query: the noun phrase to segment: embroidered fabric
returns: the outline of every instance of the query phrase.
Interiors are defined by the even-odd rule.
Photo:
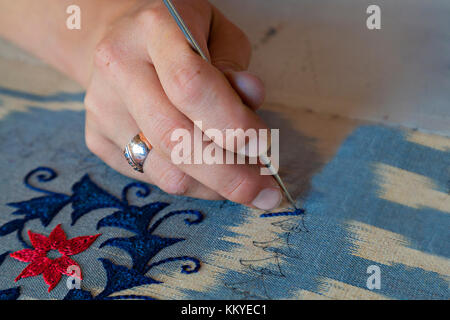
[[[99,258],[106,272],[107,282],[103,291],[94,297],[90,292],[83,289],[71,289],[64,299],[153,299],[152,297],[140,296],[110,295],[120,291],[147,284],[157,284],[161,282],[146,275],[153,267],[172,262],[182,262],[181,272],[187,275],[198,271],[202,265],[197,258],[188,256],[172,257],[152,262],[153,257],[162,250],[186,239],[162,237],[154,234],[158,227],[169,218],[181,215],[188,215],[184,220],[186,225],[193,225],[202,222],[204,217],[201,212],[194,210],[181,210],[169,212],[156,218],[159,212],[169,206],[169,203],[153,202],[140,207],[129,204],[128,195],[132,189],[137,189],[135,193],[136,197],[145,198],[150,194],[150,186],[135,181],[124,187],[119,199],[97,185],[86,175],[72,186],[72,194],[66,194],[50,191],[35,185],[30,181],[34,179],[42,183],[49,182],[58,176],[52,168],[40,167],[29,172],[24,179],[24,183],[28,188],[46,195],[21,202],[9,203],[8,205],[17,209],[12,214],[20,217],[9,222],[0,227],[0,237],[15,232],[18,240],[25,248],[10,254],[15,259],[30,264],[18,275],[17,280],[42,274],[49,292],[58,284],[63,274],[70,275],[66,268],[80,265],[69,257],[81,252],[90,247],[100,234],[67,239],[60,224],[47,236],[28,231],[31,244],[24,240],[22,234],[28,221],[39,219],[44,227],[48,226],[56,215],[66,206],[71,204],[73,210],[71,216],[73,226],[83,216],[97,209],[110,208],[118,210],[98,221],[97,228],[110,227],[120,228],[133,232],[134,236],[127,238],[112,238],[103,242],[99,247],[110,246],[122,249],[131,256],[133,263],[131,268],[113,264],[109,259]],[[19,298],[20,288],[15,288],[0,292],[0,299]],[[52,260],[46,256],[50,250],[58,250],[62,257]],[[1,256],[4,260],[8,253]]]
[[[77,237],[72,239],[68,239],[60,224],[50,233],[49,237],[28,231],[29,238],[34,249],[26,248],[10,254],[10,256],[20,261],[30,263],[16,278],[15,282],[23,278],[32,277],[42,274],[45,282],[49,287],[48,290],[49,293],[59,282],[62,275],[75,276],[82,279],[81,268],[77,263],[69,257],[84,251],[92,245],[92,243],[101,235],[85,236]],[[58,250],[62,256],[56,259],[51,259],[47,257],[47,253],[51,250]],[[77,267],[80,272],[74,274],[74,270],[68,269],[73,266]]]

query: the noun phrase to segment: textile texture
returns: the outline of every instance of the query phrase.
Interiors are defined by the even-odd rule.
[[[281,171],[303,211],[285,207],[273,212],[253,210],[227,201],[213,202],[166,194],[154,186],[138,183],[113,171],[87,149],[84,142],[83,92],[67,82],[50,81],[52,88],[43,86],[23,71],[20,81],[6,81],[3,73],[0,93],[0,299],[449,299],[450,259],[450,139],[438,135],[321,115],[299,109],[294,111],[277,106],[265,106],[261,114],[272,127],[281,129]],[[53,263],[25,278],[19,276],[32,258],[32,250],[47,245],[69,255],[83,271],[79,289],[68,286],[70,278],[64,270],[46,271]],[[370,289],[371,266],[379,267],[380,287]],[[81,248],[67,250],[67,240],[88,238]],[[38,242],[28,239],[28,233],[42,237]],[[54,78],[49,70],[41,79]]]

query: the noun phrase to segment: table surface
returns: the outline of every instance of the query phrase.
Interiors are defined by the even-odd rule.
[[[4,41],[0,42],[0,263],[0,298],[40,299],[150,297],[161,299],[233,298],[292,299],[449,299],[450,261],[450,188],[449,89],[448,43],[439,54],[436,42],[449,36],[433,29],[431,19],[423,19],[421,25],[426,27],[430,48],[404,56],[424,36],[410,29],[404,43],[396,42],[402,31],[389,32],[390,15],[386,13],[385,27],[378,35],[354,30],[363,17],[343,20],[353,12],[344,13],[344,9],[361,10],[364,5],[352,6],[346,0],[341,8],[326,0],[320,10],[309,1],[279,1],[275,8],[266,1],[249,0],[244,3],[233,0],[217,4],[250,33],[256,55],[251,69],[259,71],[268,84],[268,101],[260,113],[272,128],[280,128],[281,175],[305,212],[302,216],[286,207],[269,214],[227,202],[212,202],[167,195],[152,185],[146,198],[135,192],[145,187],[125,188],[133,181],[114,172],[88,151],[84,144],[83,92],[74,82]],[[68,291],[65,276],[49,294],[42,276],[13,280],[28,265],[7,255],[30,245],[27,230],[48,235],[59,223],[69,238],[103,233],[90,247],[72,257],[82,268],[83,278],[80,291]],[[381,273],[381,289],[368,290],[368,267],[379,266]],[[443,12],[434,19],[435,26],[449,26]],[[422,8],[419,1],[409,1],[413,6],[404,9],[411,14]],[[393,45],[394,57],[382,50],[387,42]],[[38,174],[56,174],[47,182],[39,180]],[[431,61],[415,64],[422,55],[433,55]],[[442,1],[435,1],[431,11],[441,3],[444,12],[450,7]],[[428,76],[420,78],[412,76],[419,73]],[[39,189],[30,189],[24,182]]]

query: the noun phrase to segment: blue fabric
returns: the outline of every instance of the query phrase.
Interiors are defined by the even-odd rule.
[[[52,111],[45,108],[47,102],[64,104],[82,101],[82,93],[60,93],[42,96],[0,87],[0,100],[19,99],[25,106],[36,103],[25,112],[13,112],[0,119],[0,171],[0,298],[107,299],[135,298],[140,299],[221,299],[354,298],[379,297],[401,299],[449,299],[450,218],[448,208],[437,203],[428,203],[425,194],[420,205],[412,203],[407,194],[399,197],[385,193],[384,184],[407,183],[409,175],[420,178],[417,187],[438,196],[446,203],[449,190],[450,155],[448,151],[413,142],[408,137],[414,132],[374,125],[357,127],[344,142],[334,157],[313,174],[304,192],[298,195],[297,200],[304,210],[294,211],[284,208],[281,212],[259,212],[228,202],[214,202],[167,195],[156,187],[137,183],[111,170],[87,150],[84,144],[84,112],[70,110]],[[80,290],[66,288],[64,277],[52,292],[48,293],[41,277],[22,279],[16,285],[13,280],[23,268],[22,264],[2,253],[17,251],[28,245],[22,236],[27,229],[47,235],[60,222],[70,238],[102,232],[102,236],[87,250],[76,256],[85,276]],[[311,164],[303,160],[316,152],[308,137],[299,137],[291,148],[300,173]],[[372,291],[367,288],[367,267],[377,265],[381,270],[381,288]],[[289,181],[292,188],[303,181]],[[284,125],[280,131],[295,130]]]

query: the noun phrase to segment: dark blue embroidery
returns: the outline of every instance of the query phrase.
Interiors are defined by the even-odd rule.
[[[13,232],[16,231],[18,232],[17,236],[18,236],[20,241],[23,242],[24,246],[28,247],[30,246],[26,243],[22,241],[24,240],[21,238],[21,233],[25,223],[28,220],[24,219],[16,219],[7,223],[0,227],[0,236],[3,236]]]
[[[97,229],[107,226],[120,228],[125,229],[132,232],[140,234],[144,234],[149,224],[151,219],[160,211],[169,205],[168,203],[154,202],[156,203],[151,203],[142,207],[131,206],[124,210],[116,212],[111,215],[104,218],[99,221],[97,225]]]
[[[51,181],[58,176],[53,169],[45,167],[39,167],[27,174],[24,180],[25,185],[32,190],[46,194],[27,201],[11,203],[7,205],[18,209],[11,214],[21,216],[23,218],[13,220],[0,227],[0,237],[16,231],[18,239],[24,247],[31,247],[22,237],[24,226],[30,220],[39,219],[43,226],[48,226],[56,215],[67,205],[71,204],[73,211],[71,216],[73,225],[86,214],[94,210],[104,208],[115,208],[119,210],[100,220],[97,224],[97,229],[104,227],[117,227],[133,232],[135,236],[127,238],[113,238],[104,242],[100,247],[109,246],[117,247],[125,251],[131,256],[133,263],[132,268],[116,265],[106,259],[100,259],[107,273],[107,283],[103,291],[95,297],[88,291],[77,289],[70,290],[64,299],[96,300],[103,299],[154,299],[150,297],[132,295],[128,296],[109,296],[113,293],[138,286],[152,284],[157,284],[161,282],[145,275],[153,267],[163,264],[182,261],[181,272],[187,274],[197,272],[200,267],[200,261],[196,258],[187,256],[173,257],[150,263],[153,257],[162,250],[174,244],[186,240],[181,238],[167,238],[153,234],[164,221],[172,217],[182,215],[189,215],[183,221],[188,225],[197,224],[204,220],[203,214],[194,210],[183,210],[169,212],[156,219],[156,215],[168,206],[168,203],[156,202],[147,204],[141,207],[130,205],[128,199],[129,192],[133,189],[137,189],[135,193],[137,197],[145,198],[151,193],[148,185],[136,182],[131,183],[123,188],[121,200],[98,186],[86,175],[73,185],[71,195],[46,190],[31,183],[32,178],[42,183]],[[13,293],[9,290],[8,295]],[[0,259],[4,259],[3,254]]]
[[[305,213],[305,210],[303,209],[296,209],[293,211],[280,212],[272,213],[265,213],[260,215],[261,218],[269,217],[286,216],[297,216],[301,215]]]
[[[20,202],[8,203],[7,205],[17,209],[18,209],[11,214],[16,215],[23,216],[22,219],[13,220],[0,227],[0,237],[16,231],[18,239],[25,248],[30,248],[30,245],[24,240],[22,235],[25,224],[31,220],[40,219],[43,226],[48,226],[57,213],[61,211],[63,207],[67,205],[70,201],[70,196],[63,194],[50,191],[32,185],[30,181],[32,177],[36,175],[37,180],[40,182],[48,182],[56,178],[57,176],[56,172],[50,168],[40,167],[27,174],[24,180],[24,184],[32,190],[47,194],[47,196],[37,197],[27,201]]]
[[[94,298],[90,292],[80,289],[73,289],[69,291],[65,297],[64,300],[94,300]]]
[[[102,262],[107,274],[107,283],[104,290],[97,296],[96,295],[95,299],[103,299],[107,298],[110,294],[138,286],[149,284],[157,284],[161,282],[149,277],[143,275],[137,271],[132,269],[129,269],[125,267],[112,264],[109,260],[105,259],[98,259]],[[118,299],[115,297],[111,297],[108,299]]]
[[[191,225],[200,223],[203,219],[203,215],[199,212],[194,210],[180,210],[182,211],[177,211],[171,212],[161,218],[154,223],[151,227],[148,232],[151,233],[156,230],[157,227],[165,220],[173,216],[180,215],[185,215],[185,214],[189,215],[193,215],[197,218],[193,220],[192,220],[188,218],[184,219],[184,220],[187,225]]]
[[[133,262],[133,269],[145,273],[146,266],[150,259],[163,249],[185,239],[163,238],[149,234],[138,237],[124,238],[113,238],[106,241],[99,247],[101,248],[105,246],[113,246],[124,250],[130,254]]]
[[[15,215],[23,215],[28,220],[39,218],[44,226],[48,226],[53,218],[64,206],[68,204],[70,197],[62,194],[56,194],[51,196],[47,196],[31,199],[31,200],[18,203],[9,203],[8,205],[15,208],[20,209],[12,213]]]
[[[72,213],[72,225],[74,225],[78,219],[87,213],[94,210],[104,208],[122,208],[124,205],[120,200],[113,196],[108,193],[96,185],[91,181],[86,174],[81,180],[72,187],[73,195],[71,199],[72,203],[72,207],[74,210]]]
[[[178,261],[188,261],[195,266],[188,264],[182,266],[182,273],[190,273],[198,271],[200,264],[198,259],[190,257],[174,257],[148,265],[151,259],[158,253],[165,248],[186,239],[174,238],[165,238],[153,234],[159,225],[169,218],[180,215],[189,215],[195,218],[185,218],[184,221],[187,225],[191,225],[200,223],[204,217],[199,211],[191,210],[183,210],[170,212],[164,215],[153,223],[152,222],[155,217],[158,213],[170,204],[159,202],[155,202],[142,207],[130,206],[126,206],[120,211],[114,213],[100,220],[97,226],[98,229],[102,227],[118,227],[135,233],[136,236],[125,238],[113,238],[102,243],[100,247],[109,246],[117,247],[125,251],[131,256],[133,263],[132,269],[145,274],[153,267],[160,264]],[[134,187],[140,188],[135,195],[142,197],[149,194],[149,189],[144,185],[131,184],[125,188],[122,197],[124,203],[127,203],[127,192]]]
[[[121,270],[120,274],[124,276],[121,280],[116,282],[127,283],[119,288],[120,290],[116,287],[110,288],[108,284],[104,292],[98,295],[95,299],[115,299],[124,298],[124,296],[114,297],[107,297],[111,293],[122,290],[136,286],[146,284],[146,279],[150,279],[159,283],[159,281],[144,276],[154,267],[163,264],[179,261],[188,262],[181,266],[181,272],[187,274],[197,272],[200,268],[200,261],[193,257],[186,256],[176,257],[172,257],[148,264],[152,258],[165,248],[185,240],[181,238],[166,238],[153,234],[160,225],[166,220],[172,217],[180,215],[186,215],[193,216],[193,218],[185,218],[184,221],[187,225],[191,225],[200,223],[204,217],[199,211],[191,210],[185,210],[175,211],[167,213],[152,223],[153,220],[158,213],[169,205],[167,203],[155,202],[142,207],[130,206],[123,207],[123,210],[116,212],[100,220],[96,228],[107,227],[118,227],[132,232],[137,235],[127,238],[111,238],[102,243],[100,247],[111,246],[119,248],[127,252],[132,258],[132,267],[129,271],[127,268],[120,266]],[[135,195],[142,196],[147,196],[150,191],[141,185],[129,185],[124,191],[122,196],[123,202],[126,202],[127,193],[132,187],[136,187],[140,188]],[[110,273],[119,268],[104,260],[102,261],[105,268],[111,270],[108,274],[108,279],[111,277]],[[136,283],[130,282],[129,278],[140,280]],[[128,295],[126,299],[132,299]],[[138,297],[134,296],[134,298],[144,298]]]
[[[19,298],[20,294],[20,288],[18,287],[0,291],[0,300],[16,300]]]
[[[9,254],[10,252],[8,251],[0,255],[0,266],[1,266],[6,258]]]
[[[14,287],[16,288],[12,288],[4,290],[0,290],[0,300],[17,300],[20,295],[20,288],[18,287]],[[0,255],[0,266],[2,265],[5,259],[9,254],[11,252],[6,252]]]

